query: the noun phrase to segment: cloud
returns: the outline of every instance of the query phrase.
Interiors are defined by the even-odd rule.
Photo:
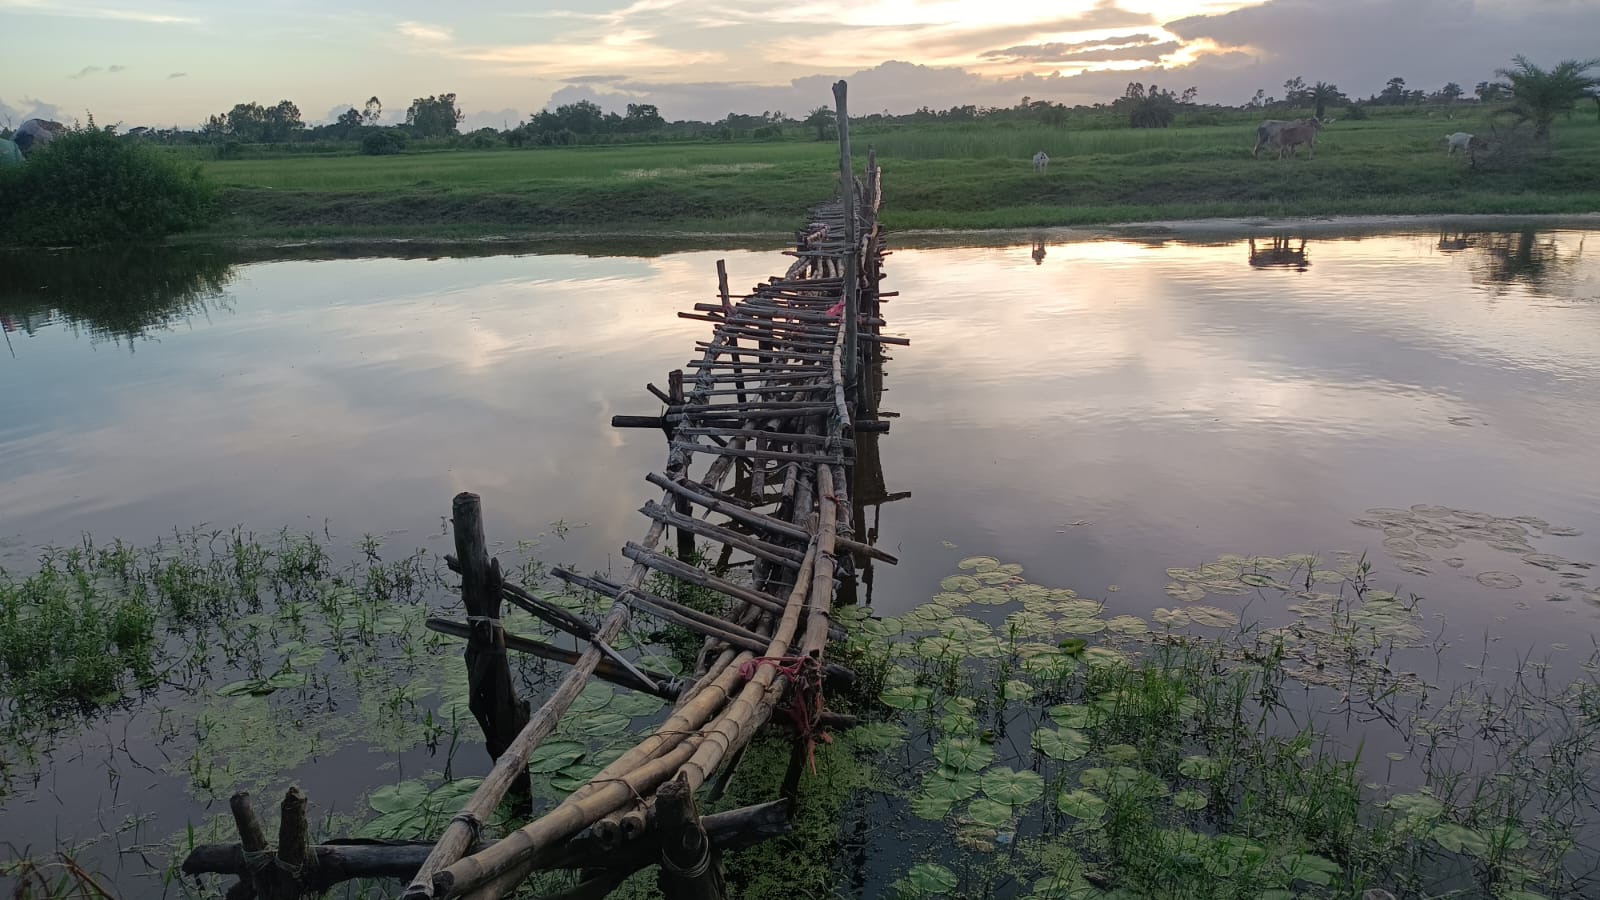
[[[25,96],[20,102],[20,107],[13,107],[0,98],[0,124],[8,123],[14,127],[31,118],[38,118],[48,120],[58,120],[61,116],[61,111],[58,105]]]
[[[474,112],[466,114],[459,127],[463,134],[483,128],[491,128],[497,130],[516,127],[526,118],[519,110],[512,108],[506,108],[499,110]]]
[[[1193,16],[1168,23],[1164,28],[1185,41],[1202,41],[1255,56],[1259,66],[1248,82],[1237,77],[1214,84],[1219,91],[1247,95],[1259,86],[1271,93],[1287,79],[1296,76],[1337,83],[1351,95],[1376,93],[1390,76],[1404,77],[1412,86],[1433,89],[1450,80],[1468,85],[1487,78],[1519,52],[1545,62],[1593,56],[1594,4],[1583,0],[1345,0],[1336,4],[1309,0],[1272,0],[1218,15]]]
[[[175,72],[168,75],[167,78],[169,80],[182,78],[187,77],[188,73],[184,72]]]
[[[627,80],[627,76],[613,74],[611,75],[584,75],[569,77],[564,80],[569,84],[608,84],[622,82]]]
[[[1132,60],[1154,62],[1179,50],[1182,46],[1177,40],[1159,43],[1149,42],[1139,45],[1109,47],[1101,46],[1086,49],[1071,49],[1098,42],[1091,41],[1074,44],[1052,43],[1011,47],[1004,50],[988,51],[983,56],[1018,61],[1045,63],[1078,64],[1091,62]]]
[[[1092,48],[1134,46],[1144,46],[1157,43],[1161,40],[1153,35],[1145,33],[1129,33],[1066,43],[1058,42],[1045,45],[1031,45],[1035,47],[1048,46],[1059,52],[1072,52]],[[1003,57],[1015,55],[1017,51],[1031,49],[1027,46],[985,51],[981,56],[986,57]]]
[[[105,72],[109,74],[116,74],[126,71],[128,67],[124,65],[110,65],[109,67],[87,66],[77,72],[77,73],[67,76],[70,79],[81,79],[101,72]]]
[[[453,30],[447,27],[412,21],[406,21],[398,24],[395,29],[401,34],[416,41],[427,43],[449,43],[453,37]]]
[[[149,24],[199,24],[202,20],[193,16],[174,15],[156,11],[82,6],[74,3],[64,3],[57,0],[0,0],[0,11],[8,11],[20,14],[72,18],[101,19]]]

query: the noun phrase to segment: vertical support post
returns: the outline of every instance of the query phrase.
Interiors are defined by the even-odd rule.
[[[716,264],[719,286],[719,292],[725,320],[731,318],[733,314],[733,307],[725,260],[719,259]],[[742,379],[736,381],[735,385],[738,391],[737,399],[740,404],[746,402],[746,395],[744,391],[745,384]],[[735,366],[734,371],[735,376],[742,376],[741,357],[738,353],[734,353],[731,358]],[[729,335],[728,341],[730,345],[737,346],[738,340],[737,336]]]
[[[842,326],[845,330],[842,373],[847,389],[855,384],[857,373],[857,333],[859,313],[859,242],[857,234],[857,200],[850,147],[847,98],[847,81],[841,80],[833,85],[840,150],[840,195],[843,212],[845,253],[843,278],[844,306]]]
[[[482,729],[491,759],[498,759],[530,719],[527,704],[518,700],[512,683],[500,614],[503,580],[498,562],[489,557],[483,525],[480,496],[464,491],[453,498],[452,511],[456,555],[461,567],[463,601],[471,631],[465,653],[469,686],[469,706]],[[515,797],[530,797],[529,777],[524,771],[510,790]]]
[[[672,402],[669,409],[680,412],[687,404],[687,396],[685,388],[684,374],[683,370],[674,370],[669,373],[668,381],[669,385],[668,392]],[[692,565],[695,557],[695,537],[692,532],[679,528],[677,532],[677,556],[681,560]],[[692,517],[693,509],[689,499],[682,497],[676,497],[674,503],[677,513]],[[668,438],[670,443],[675,428],[668,426]]]
[[[677,778],[662,785],[657,790],[657,822],[661,830],[661,866],[658,885],[667,900],[724,900],[726,893],[719,853],[711,845],[697,814],[692,790],[681,773]]]

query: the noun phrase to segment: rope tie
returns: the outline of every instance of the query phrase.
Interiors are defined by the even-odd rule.
[[[632,784],[623,778],[616,778],[598,779],[599,778],[590,780],[589,785],[599,785],[613,783],[622,784],[629,792],[634,802],[640,804],[645,804],[645,799]]]
[[[823,666],[816,656],[809,655],[797,657],[757,657],[742,663],[739,676],[746,681],[752,680],[762,666],[772,667],[792,685],[786,710],[801,739],[805,741],[809,768],[812,774],[816,775],[815,744],[818,739],[831,744],[831,737],[817,728],[823,712]]]
[[[483,822],[474,814],[465,810],[452,817],[451,823],[461,822],[467,826],[471,834],[470,844],[476,844],[481,836]]]
[[[476,624],[485,623],[494,626],[499,626],[503,623],[500,617],[479,615],[469,615],[466,617],[469,624]]]

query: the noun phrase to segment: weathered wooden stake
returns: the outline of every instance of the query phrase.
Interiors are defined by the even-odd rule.
[[[696,810],[692,789],[686,777],[681,774],[677,778],[660,786],[656,794],[656,812],[661,840],[661,866],[658,884],[667,900],[722,900],[726,896],[720,854],[710,843]]]
[[[669,373],[669,394],[673,399],[672,408],[683,408],[687,402],[684,381],[684,371],[674,370]],[[678,527],[677,532],[677,555],[679,559],[692,563],[695,559],[695,537],[693,532]],[[690,502],[683,498],[676,498],[675,507],[680,514],[692,517],[693,511]],[[675,426],[668,431],[669,446],[672,444],[675,434]]]
[[[456,556],[461,568],[462,596],[471,632],[465,653],[469,685],[469,706],[482,729],[491,758],[497,760],[530,719],[528,705],[518,699],[512,682],[500,612],[503,580],[498,562],[489,557],[483,525],[480,496],[465,491],[454,498],[452,508]],[[510,792],[521,799],[530,797],[529,779],[525,771],[514,784]]]
[[[846,248],[843,258],[844,267],[843,286],[845,305],[842,320],[845,335],[843,367],[843,377],[847,386],[853,386],[856,381],[859,303],[859,245],[856,232],[857,201],[849,137],[847,94],[847,81],[841,80],[832,86],[838,111],[836,115],[840,149],[840,197],[843,210],[844,243]]]

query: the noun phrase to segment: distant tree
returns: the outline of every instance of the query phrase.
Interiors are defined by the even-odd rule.
[[[828,137],[828,132],[834,121],[834,112],[830,107],[820,106],[810,111],[803,123],[808,127],[816,129],[818,141],[825,141]]]
[[[1344,103],[1349,103],[1349,98],[1333,84],[1319,81],[1307,91],[1307,100],[1310,105],[1314,105],[1316,118],[1320,119],[1324,118],[1327,106]]]
[[[283,100],[274,106],[263,110],[264,133],[263,140],[270,142],[282,142],[290,140],[294,134],[305,129],[298,106],[289,100]]]
[[[1459,84],[1453,82],[1449,82],[1443,87],[1429,98],[1434,101],[1447,104],[1451,104],[1455,102],[1464,95],[1464,91]]]
[[[1400,77],[1395,77],[1388,80],[1386,87],[1378,96],[1379,103],[1386,105],[1402,105],[1407,101],[1408,97],[1404,79]]]
[[[335,126],[342,135],[347,137],[355,133],[364,123],[364,118],[361,112],[353,107],[344,111],[335,121]]]
[[[1503,100],[1507,98],[1507,89],[1505,85],[1497,82],[1482,81],[1475,86],[1474,93],[1478,100],[1485,103]]]
[[[405,138],[400,132],[394,129],[372,130],[364,136],[361,142],[360,149],[361,154],[375,156],[399,154],[405,147]]]
[[[1258,89],[1250,100],[1246,105],[1247,108],[1257,109],[1261,108],[1265,105],[1266,101],[1264,89]]]
[[[1131,128],[1164,128],[1169,126],[1175,117],[1176,95],[1169,91],[1164,91],[1154,84],[1147,89],[1138,82],[1130,83],[1123,96],[1112,106],[1119,107],[1128,115]]]
[[[1300,107],[1312,104],[1311,91],[1300,75],[1287,80],[1284,84],[1285,92],[1285,102],[1292,106]]]
[[[405,122],[422,137],[441,137],[455,134],[464,115],[456,108],[456,93],[446,93],[441,95],[415,99],[408,109]]]
[[[378,125],[382,114],[382,104],[377,96],[372,96],[367,100],[361,113],[361,117],[363,124],[370,126],[374,126]]]
[[[1179,100],[1180,104],[1187,106],[1195,104],[1199,89],[1195,86],[1191,86],[1183,91]]]
[[[1513,67],[1497,70],[1496,74],[1506,79],[1512,103],[1503,113],[1515,118],[1518,123],[1533,122],[1536,138],[1548,139],[1551,125],[1559,114],[1572,111],[1579,100],[1591,97],[1600,86],[1600,79],[1587,74],[1588,70],[1600,65],[1600,59],[1562,61],[1550,70],[1541,69],[1524,56],[1517,55]]]
[[[623,126],[624,130],[637,133],[657,131],[665,126],[666,122],[660,114],[657,106],[652,104],[631,104],[626,105],[626,114],[623,118]]]

